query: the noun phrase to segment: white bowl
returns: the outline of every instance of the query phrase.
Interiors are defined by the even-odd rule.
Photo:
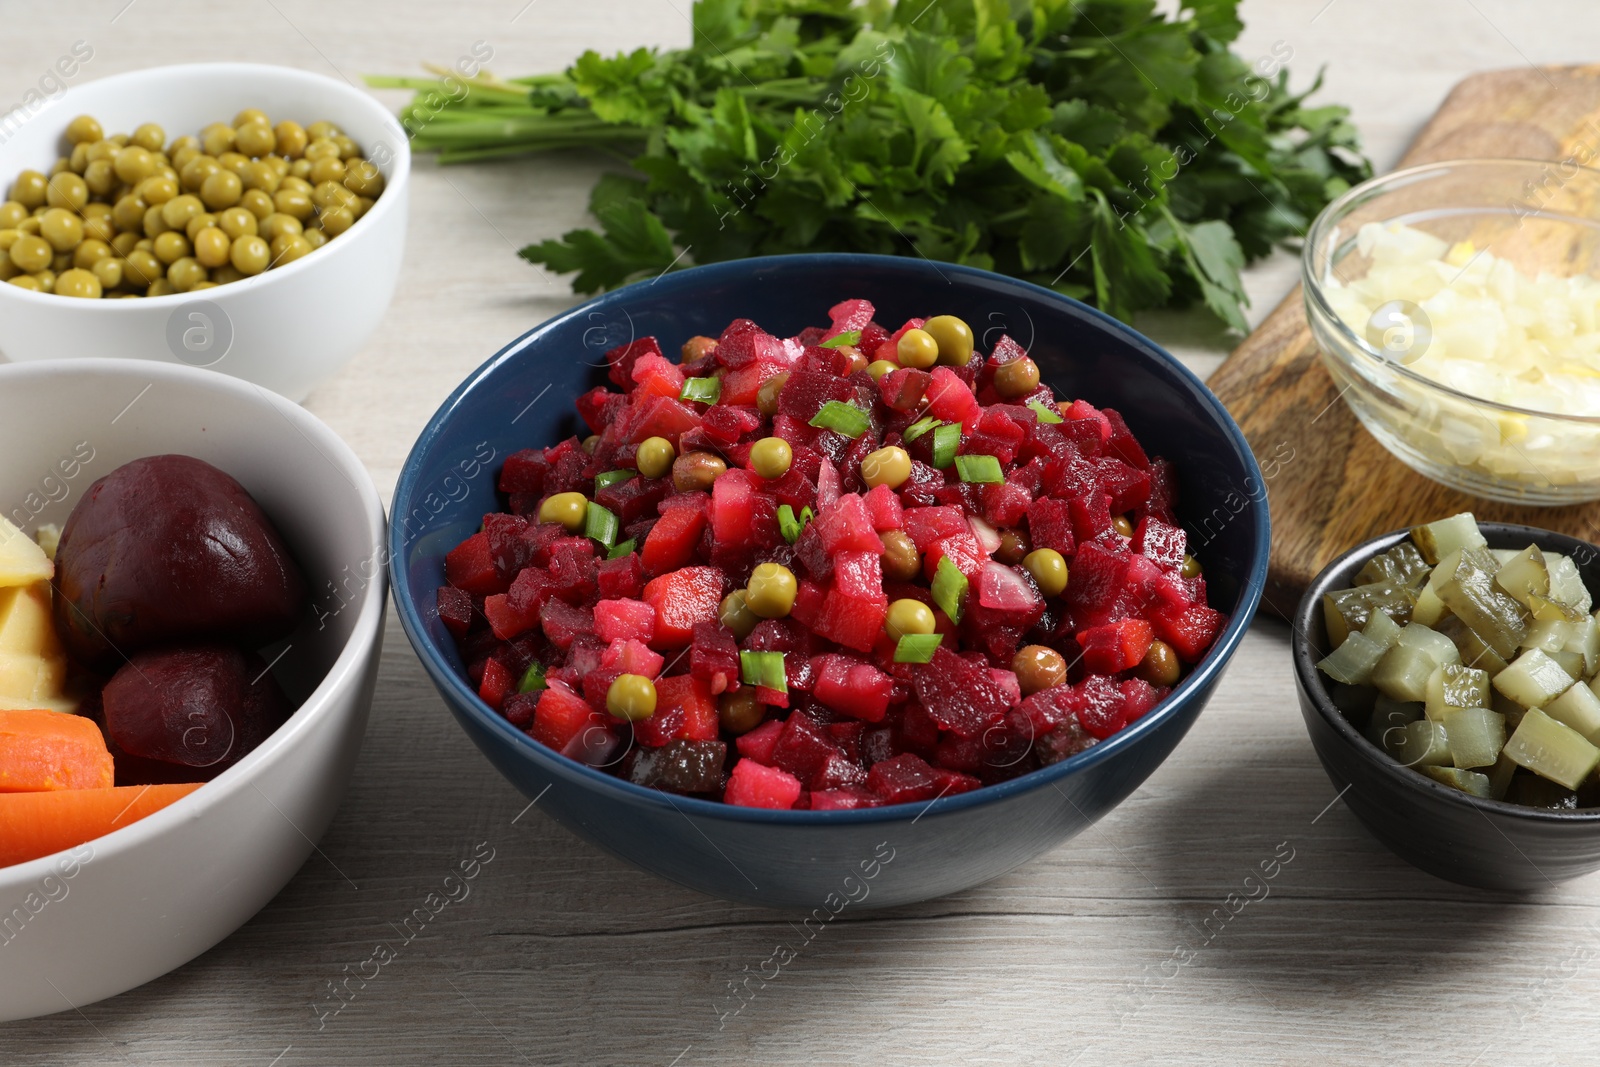
[[[20,170],[46,171],[62,154],[66,124],[78,114],[93,114],[107,132],[130,132],[141,122],[158,122],[170,138],[230,119],[243,107],[261,107],[273,120],[290,119],[306,124],[326,118],[344,130],[384,174],[385,188],[370,210],[345,233],[299,260],[256,276],[195,293],[129,300],[87,300],[59,297],[0,283],[0,354],[15,362],[94,356],[206,366],[254,382],[298,401],[352,358],[374,332],[392,297],[401,264],[405,236],[410,162],[409,143],[397,120],[372,97],[342,81],[292,68],[244,63],[211,63],[149,68],[74,86],[29,117],[0,147],[0,190],[7,190]]]
[[[0,367],[0,509],[27,528],[64,520],[91,484],[129,459],[174,451],[204,459],[239,479],[274,520],[306,573],[314,607],[272,670],[298,708],[291,719],[244,759],[181,801],[75,851],[0,868],[0,1021],[52,1013],[113,996],[174,969],[224,939],[266,904],[296,873],[334,816],[362,741],[377,671],[386,593],[383,507],[369,476],[353,452],[317,418],[286,399],[244,382],[189,367],[93,359]],[[60,460],[88,455],[75,477],[64,477]]]

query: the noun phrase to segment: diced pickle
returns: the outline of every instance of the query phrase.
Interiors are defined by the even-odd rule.
[[[1577,634],[1573,643],[1568,645],[1569,650],[1578,651],[1585,659],[1585,678],[1600,672],[1600,620],[1590,615],[1586,622],[1578,623]]]
[[[1486,799],[1491,798],[1491,786],[1489,777],[1485,774],[1469,770],[1461,770],[1454,767],[1432,766],[1423,766],[1421,770],[1436,780],[1470,795]]]
[[[1368,560],[1356,577],[1357,585],[1376,584],[1416,587],[1426,579],[1432,569],[1416,547],[1408,542],[1403,542],[1395,547]]]
[[[1506,661],[1483,641],[1474,631],[1458,618],[1450,616],[1439,621],[1436,630],[1450,638],[1456,646],[1464,664],[1484,670],[1492,677],[1506,668]]]
[[[1484,548],[1487,544],[1477,525],[1475,518],[1471,513],[1461,513],[1449,518],[1413,528],[1410,535],[1424,559],[1430,564],[1437,565],[1443,557],[1460,548]]]
[[[1451,764],[1451,758],[1446,728],[1438,723],[1423,719],[1408,724],[1405,728],[1405,735],[1394,755],[1399,762],[1409,767],[1441,766]]]
[[[1550,597],[1586,613],[1593,609],[1592,596],[1575,562],[1567,556],[1545,552],[1550,578]]]
[[[1574,680],[1564,669],[1541,649],[1528,649],[1506,668],[1495,676],[1492,683],[1495,690],[1525,708],[1540,708],[1568,688]]]
[[[1573,623],[1565,619],[1537,621],[1529,626],[1523,641],[1523,648],[1538,648],[1550,654],[1565,649],[1576,633]]]
[[[1585,614],[1574,607],[1546,596],[1532,593],[1526,601],[1535,622],[1540,622],[1553,620],[1576,621],[1586,618]]]
[[[1485,708],[1471,707],[1448,711],[1443,719],[1452,762],[1456,768],[1469,769],[1491,766],[1496,763],[1506,742],[1505,717]]]
[[[1514,775],[1519,769],[1517,764],[1502,752],[1496,762],[1486,773],[1489,780],[1491,798],[1496,800],[1505,799],[1509,787]]]
[[[1384,585],[1363,585],[1327,593],[1322,600],[1330,644],[1337,648],[1349,633],[1363,629],[1375,611],[1381,611],[1399,624],[1409,621],[1411,609],[1416,599],[1416,590]]]
[[[1399,701],[1422,701],[1426,699],[1426,685],[1434,669],[1460,660],[1459,652],[1448,638],[1419,624],[1412,623],[1404,627],[1396,643],[1381,659],[1371,675],[1371,683],[1387,696]]]
[[[1562,693],[1544,705],[1542,710],[1550,717],[1576,731],[1592,743],[1600,743],[1600,699],[1590,687],[1580,682],[1572,685]]]
[[[1528,711],[1503,750],[1517,764],[1572,791],[1600,762],[1600,750],[1580,734],[1538,710]]]
[[[1524,771],[1513,776],[1505,798],[1509,802],[1525,806],[1569,810],[1575,810],[1577,806],[1577,796],[1575,792],[1537,775]]]
[[[1568,674],[1575,678],[1581,677],[1584,672],[1585,661],[1581,653],[1559,650],[1548,654]]]
[[[1374,668],[1387,652],[1385,647],[1367,637],[1361,632],[1352,632],[1334,652],[1317,663],[1318,668],[1336,682],[1354,685],[1365,685],[1369,683]]]
[[[1430,583],[1442,602],[1504,659],[1514,656],[1526,631],[1525,610],[1521,604],[1494,585],[1494,560],[1484,549],[1465,548],[1452,553],[1435,571]]]
[[[1457,664],[1441,666],[1430,676],[1425,699],[1427,717],[1436,722],[1444,722],[1446,713],[1452,710],[1467,708],[1487,708],[1490,700],[1490,681],[1487,672]]]
[[[1402,626],[1381,610],[1372,614],[1362,631],[1364,636],[1380,646],[1386,651],[1398,641],[1402,632]]]
[[[1531,608],[1530,597],[1536,595],[1543,597],[1548,595],[1550,588],[1550,577],[1543,553],[1537,546],[1531,545],[1526,549],[1518,553],[1507,562],[1501,564],[1495,574],[1495,584],[1503,591],[1524,605]]]
[[[1380,693],[1375,701],[1365,735],[1373,744],[1393,754],[1398,751],[1405,736],[1405,728],[1408,724],[1423,719],[1425,707],[1419,702],[1398,702]]]
[[[1411,612],[1410,621],[1433,627],[1451,617],[1449,612],[1430,584],[1424,583],[1418,590],[1416,600]]]

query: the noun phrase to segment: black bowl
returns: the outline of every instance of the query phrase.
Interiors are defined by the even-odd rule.
[[[1361,544],[1333,561],[1311,584],[1294,615],[1293,654],[1302,715],[1318,757],[1348,807],[1373,835],[1400,857],[1430,874],[1465,885],[1506,890],[1538,889],[1600,869],[1600,809],[1561,811],[1474,798],[1403,765],[1372,743],[1332,704],[1316,663],[1330,651],[1320,601],[1327,592],[1347,586],[1369,558],[1406,540],[1409,531],[1397,531]],[[1573,557],[1591,591],[1600,587],[1600,552],[1590,543],[1550,531],[1514,524],[1480,523],[1490,548],[1522,549],[1531,544]]]

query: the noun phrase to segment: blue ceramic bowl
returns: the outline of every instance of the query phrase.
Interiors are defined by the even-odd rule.
[[[1238,426],[1200,380],[1150,341],[1104,314],[1046,289],[988,272],[912,258],[822,254],[758,258],[690,269],[612,292],[574,308],[521,336],[476,371],[431,418],[405,464],[393,502],[390,545],[393,588],[402,624],[428,673],[463,728],[502,774],[567,828],[638,866],[707,894],[742,902],[807,909],[891,905],[933,898],[986,882],[1075,835],[1127,797],[1173,750],[1203,708],[1256,611],[1268,568],[1269,523],[1262,475]],[[733,318],[750,318],[780,336],[826,321],[828,307],[851,296],[871,299],[886,326],[931,313],[955,313],[972,325],[985,352],[1004,330],[1026,346],[1057,393],[1119,410],[1147,450],[1173,461],[1180,477],[1180,515],[1207,576],[1212,604],[1232,617],[1210,653],[1162,705],[1119,734],[1068,760],[1008,782],[927,803],[833,812],[753,810],[645,789],[563,757],[522,734],[478,698],[435,607],[446,552],[479,528],[483,514],[503,508],[494,484],[502,458],[521,448],[551,444],[580,430],[574,400],[604,379],[604,351],[637,336],[656,335],[670,352],[693,334],[718,334]]]

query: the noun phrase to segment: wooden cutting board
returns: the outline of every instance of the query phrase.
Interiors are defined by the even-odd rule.
[[[1214,373],[1209,383],[1240,424],[1264,470],[1273,525],[1271,559],[1264,609],[1287,619],[1312,578],[1333,558],[1371,536],[1463,511],[1471,511],[1483,520],[1525,523],[1600,542],[1600,502],[1560,508],[1515,507],[1468,496],[1424,478],[1396,460],[1360,426],[1320,362],[1305,316],[1298,286]],[[1401,166],[1468,157],[1515,157],[1562,161],[1578,153],[1593,166],[1600,151],[1600,65],[1557,68],[1524,68],[1471,75],[1456,86],[1404,155]]]

